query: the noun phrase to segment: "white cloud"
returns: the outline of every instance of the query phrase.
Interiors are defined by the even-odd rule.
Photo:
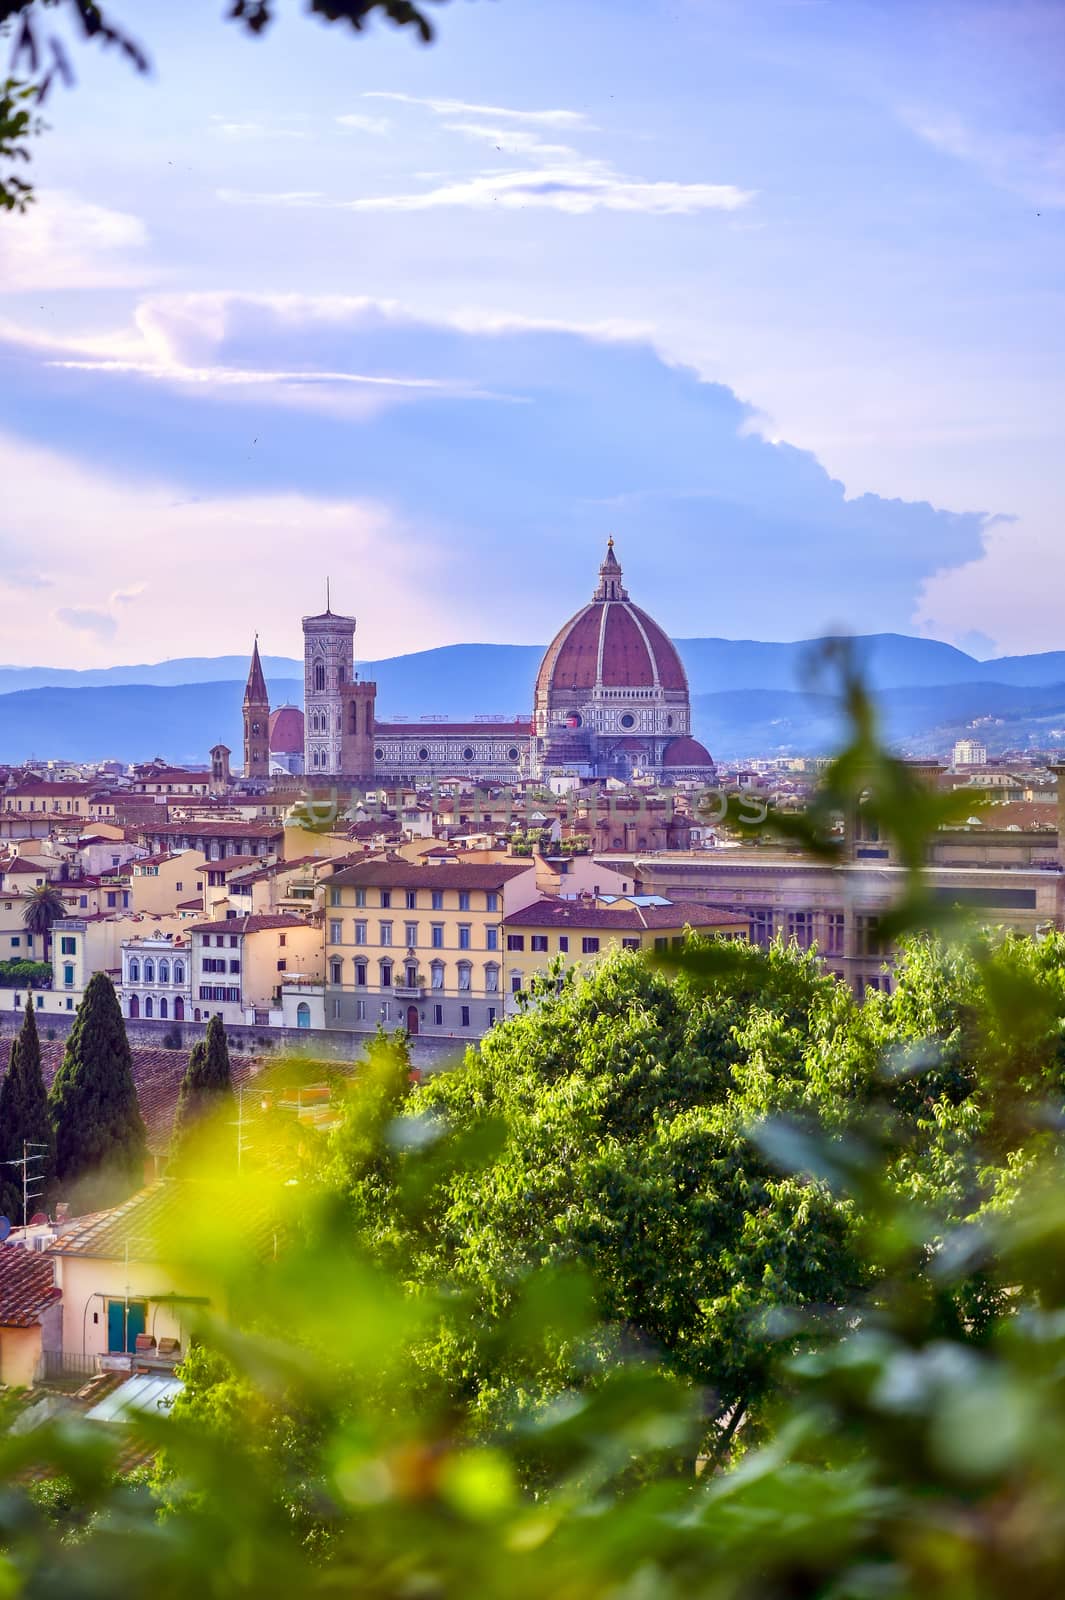
[[[154,275],[137,257],[147,243],[147,231],[141,219],[131,214],[100,206],[63,191],[39,191],[36,203],[24,214],[0,230],[0,292],[129,286],[148,281]]]
[[[179,481],[149,480],[85,468],[59,453],[0,433],[0,481],[5,482],[5,522],[23,545],[42,549],[56,544],[56,529],[77,529],[77,539],[65,539],[56,572],[53,620],[59,627],[47,637],[49,664],[77,666],[156,660],[167,654],[214,654],[241,646],[241,630],[259,629],[264,650],[297,653],[300,612],[316,609],[322,572],[331,571],[335,595],[359,596],[367,625],[360,629],[360,651],[371,656],[391,653],[394,606],[410,621],[411,636],[444,643],[448,621],[437,598],[449,583],[450,568],[423,520],[414,528],[385,504],[369,499],[298,492],[236,493],[192,499]],[[5,660],[30,663],[41,660],[43,617],[30,605],[7,607],[4,632]],[[133,579],[102,605],[96,603],[101,554],[106,549],[109,571]],[[289,562],[294,577],[284,584],[249,584],[249,574],[261,571],[266,552],[271,562]],[[139,605],[124,603],[135,591],[151,589],[151,599]],[[233,595],[242,595],[241,618],[234,624]]]
[[[220,190],[217,197],[224,202],[245,205],[296,205],[357,212],[413,212],[446,208],[483,210],[541,208],[576,215],[601,210],[664,215],[691,214],[707,210],[735,211],[749,204],[755,193],[730,184],[693,183],[639,179],[618,173],[606,162],[579,162],[570,167],[553,165],[531,170],[484,174],[447,183],[426,191],[362,197],[349,200],[323,200],[286,194]]]
[[[488,143],[508,155],[522,155],[526,154],[569,159],[577,159],[577,154],[571,146],[544,142],[536,134],[524,129],[504,129],[483,124],[462,122],[446,122],[442,125],[445,131],[458,133],[466,137]]]
[[[255,121],[228,121],[216,116],[212,118],[212,130],[228,138],[240,140],[259,140],[275,138],[288,139],[305,139],[309,136],[306,130],[280,127],[276,125]]]
[[[565,109],[527,110],[465,102],[453,99],[412,96],[401,92],[367,91],[363,97],[426,107],[442,116],[469,115],[524,122],[559,128],[588,128],[592,126],[583,113]]]
[[[900,113],[901,119],[913,134],[942,153],[977,168],[994,184],[1019,194],[1034,206],[1065,207],[1065,136],[1059,132],[1043,134],[1014,129],[980,126],[949,110],[906,107]]]
[[[54,620],[76,631],[89,633],[95,635],[102,640],[113,638],[117,631],[117,622],[113,615],[101,609],[84,607],[60,607],[53,612]]]
[[[381,136],[389,132],[392,126],[391,122],[387,118],[358,113],[347,113],[336,116],[336,123],[342,127]]]

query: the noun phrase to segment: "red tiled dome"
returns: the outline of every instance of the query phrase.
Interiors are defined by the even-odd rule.
[[[537,695],[552,690],[591,689],[598,685],[620,688],[655,687],[684,692],[688,686],[683,666],[674,645],[649,615],[629,601],[592,601],[566,623],[547,650],[537,680]]]
[[[272,712],[269,719],[269,745],[271,753],[280,754],[301,754],[304,747],[304,713],[294,706],[283,706]]]
[[[703,744],[690,736],[680,736],[670,741],[663,754],[663,766],[680,768],[701,767],[711,767],[713,763],[710,755]]]

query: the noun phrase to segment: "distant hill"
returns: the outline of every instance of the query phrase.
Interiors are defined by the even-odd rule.
[[[157,754],[178,762],[203,762],[210,745],[220,738],[239,756],[241,745],[240,703],[247,670],[247,657],[185,658],[141,666],[93,670],[0,667],[0,762],[38,758],[146,760]],[[945,752],[976,717],[1002,718],[979,731],[993,750],[1033,743],[1065,743],[1052,730],[1065,727],[1065,651],[982,662],[942,642],[883,633],[852,641],[867,678],[879,695],[888,736],[915,753]],[[839,733],[831,682],[814,672],[821,641],[782,643],[709,638],[677,640],[692,686],[695,731],[719,759],[762,753],[819,753],[831,747]],[[458,644],[358,665],[360,674],[378,683],[378,713],[383,720],[437,716],[466,719],[480,714],[529,712],[542,646]],[[302,702],[302,663],[289,657],[263,657],[273,703]]]

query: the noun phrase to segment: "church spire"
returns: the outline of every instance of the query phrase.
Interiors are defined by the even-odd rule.
[[[269,706],[269,697],[258,649],[258,637],[256,633],[248,678],[244,695],[244,705]]]
[[[599,585],[593,596],[594,601],[624,600],[628,598],[627,593],[622,584],[622,569],[614,553],[614,541],[612,536],[608,538],[606,555],[599,569]]]

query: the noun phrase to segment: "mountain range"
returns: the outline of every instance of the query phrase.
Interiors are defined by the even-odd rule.
[[[146,760],[158,754],[177,762],[204,762],[210,745],[221,739],[240,755],[240,704],[248,664],[245,656],[177,658],[151,664],[85,670],[0,666],[0,761],[15,762],[31,758]],[[887,737],[914,754],[944,753],[972,724],[991,750],[1065,744],[1065,651],[981,660],[941,641],[882,633],[850,641],[866,682],[876,691]],[[760,755],[824,753],[839,738],[839,710],[823,639],[783,643],[715,638],[676,640],[689,675],[695,732],[721,760]],[[377,681],[380,719],[528,714],[542,645],[457,644],[358,665],[361,677]],[[293,657],[263,656],[273,705],[303,700],[302,663]]]

